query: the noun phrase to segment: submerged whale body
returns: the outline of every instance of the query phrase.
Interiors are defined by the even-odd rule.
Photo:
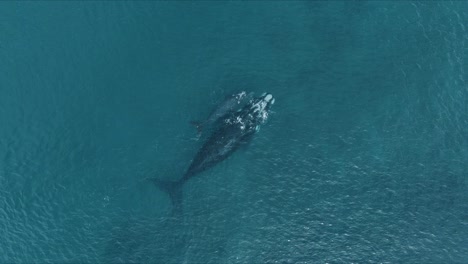
[[[248,104],[238,111],[234,111],[225,115],[222,120],[214,130],[197,153],[191,163],[189,167],[181,179],[177,181],[166,181],[158,179],[151,179],[157,187],[169,194],[173,205],[173,213],[181,212],[182,208],[182,188],[185,182],[194,176],[214,166],[227,158],[233,153],[242,145],[249,142],[255,133],[259,130],[259,126],[267,120],[270,108],[275,100],[271,94],[264,93],[262,96],[254,99]]]

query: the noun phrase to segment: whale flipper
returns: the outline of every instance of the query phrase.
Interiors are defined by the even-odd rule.
[[[178,214],[182,213],[182,182],[178,181],[167,181],[154,178],[149,179],[161,190],[169,194],[173,207],[172,214]]]

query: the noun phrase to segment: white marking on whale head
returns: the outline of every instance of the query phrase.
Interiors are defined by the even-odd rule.
[[[256,102],[252,104],[251,109],[251,113],[255,115],[261,122],[265,122],[267,120],[268,116],[268,106],[274,103],[274,99],[272,95],[268,93],[264,93],[264,95],[259,98],[258,98]]]
[[[245,96],[246,98],[247,93],[244,91],[241,92],[235,95],[235,97],[238,101],[239,104],[241,99],[242,100]]]

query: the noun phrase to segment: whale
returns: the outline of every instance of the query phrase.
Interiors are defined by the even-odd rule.
[[[169,195],[173,206],[172,214],[182,213],[182,192],[184,184],[193,177],[215,166],[229,157],[242,146],[250,142],[255,134],[259,131],[261,125],[265,123],[268,119],[271,107],[275,103],[275,98],[269,93],[263,93],[260,97],[254,98],[240,110],[233,111],[225,115],[197,152],[186,171],[180,179],[175,181],[170,181],[154,178],[149,179],[160,189]]]
[[[253,92],[248,93],[244,91],[236,93],[226,96],[225,99],[214,108],[205,120],[201,121],[191,121],[191,123],[197,130],[198,136],[200,137],[205,127],[209,127],[215,124],[219,120],[227,114],[234,111],[241,109],[248,102],[253,99]]]

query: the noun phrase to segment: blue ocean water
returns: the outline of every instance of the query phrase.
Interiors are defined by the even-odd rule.
[[[468,53],[468,2],[459,2],[173,2],[1,2],[0,7],[0,263],[136,263],[468,263],[468,90],[467,79]],[[223,163],[193,179],[184,186],[184,216],[170,217],[170,198],[145,180],[148,176],[175,180],[182,176],[201,143],[189,121],[204,118],[225,95],[242,90],[271,93],[277,98],[272,114],[248,148],[239,151]]]

